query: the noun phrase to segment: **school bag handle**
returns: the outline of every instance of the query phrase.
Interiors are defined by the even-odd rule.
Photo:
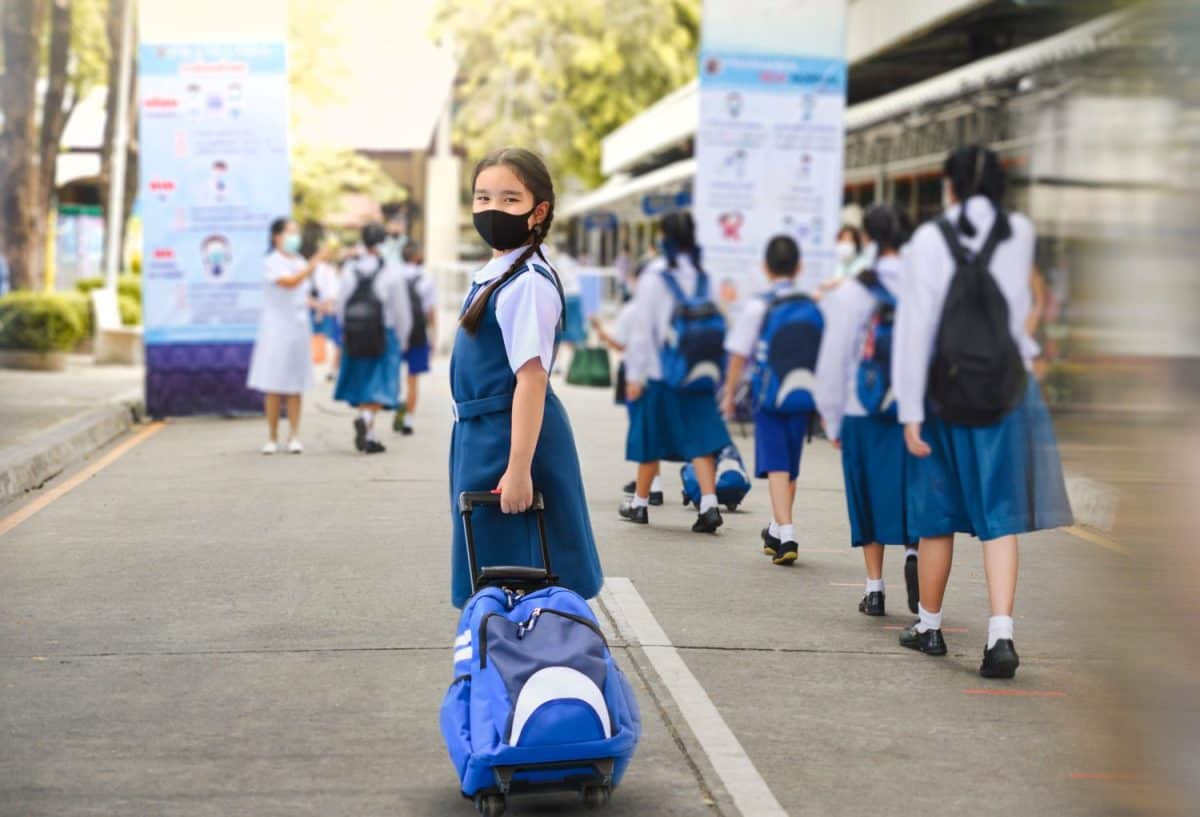
[[[535,490],[529,511],[535,515],[543,567],[539,568],[528,566],[496,566],[480,568],[477,554],[472,523],[473,510],[477,506],[499,506],[502,495],[488,491],[467,491],[459,493],[458,508],[462,517],[467,548],[468,566],[473,594],[483,587],[493,585],[526,592],[555,584],[558,577],[553,574],[544,517],[544,500],[541,492]]]

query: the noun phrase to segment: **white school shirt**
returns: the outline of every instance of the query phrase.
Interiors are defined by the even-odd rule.
[[[545,371],[549,372],[553,364],[555,334],[562,315],[562,300],[555,284],[532,268],[508,283],[494,296],[496,313],[511,371],[515,373],[529,360],[539,358]],[[473,276],[473,283],[479,285],[479,292],[490,282],[504,274],[526,248],[521,247],[494,258]],[[531,266],[535,263],[554,271],[552,266],[536,254],[527,263]],[[471,301],[469,293],[464,309]]]
[[[901,423],[924,422],[928,368],[931,361],[942,309],[955,267],[952,255],[937,225],[931,221],[921,226],[914,235],[904,255],[893,348],[892,381],[899,407],[899,419]],[[1032,223],[1020,213],[1008,213],[1013,236],[998,245],[991,261],[990,270],[1007,302],[1011,332],[1028,369],[1038,353],[1038,344],[1025,333],[1024,327],[1032,302],[1030,279],[1033,268],[1035,233]],[[975,237],[958,236],[960,243],[970,251],[978,253],[994,221],[994,206],[983,196],[973,196],[966,204],[968,217],[976,229]],[[961,205],[955,205],[945,210],[945,217],[956,226]]]
[[[839,440],[843,417],[861,417],[867,414],[857,395],[857,373],[870,322],[879,302],[865,286],[853,280],[849,280],[826,296],[822,303],[825,323],[817,365],[814,397],[829,440]],[[874,268],[882,285],[894,296],[898,293],[903,262],[900,256],[890,256],[879,259]]]
[[[340,296],[341,284],[338,270],[334,265],[322,262],[315,268],[312,279],[316,292],[317,299],[323,303],[331,301],[336,302]]]
[[[395,333],[401,349],[406,349],[412,326],[412,316],[410,300],[403,273],[399,266],[385,261],[383,267],[375,277],[373,284],[374,292],[384,305],[384,325]],[[346,306],[356,287],[360,277],[367,277],[377,271],[380,257],[369,253],[347,262],[342,271],[338,310],[338,319],[344,323]]]
[[[627,349],[633,330],[633,322],[635,318],[634,302],[631,298],[629,301],[622,305],[615,322],[615,326],[611,338],[623,347]]]
[[[415,281],[416,290],[421,300],[423,311],[427,314],[435,310],[438,304],[436,285],[432,276],[427,273],[422,266],[415,264],[401,264],[402,270],[406,281]]]
[[[676,300],[661,274],[668,269],[667,259],[658,256],[647,263],[638,280],[632,304],[632,329],[625,353],[626,376],[629,383],[643,383],[662,379],[660,352],[668,335],[672,316],[676,307]],[[671,271],[684,294],[690,296],[695,294],[698,273],[687,256],[679,255],[675,269]]]
[[[762,326],[768,309],[767,294],[772,292],[779,298],[802,291],[793,280],[778,281],[762,292],[745,298],[732,322],[731,330],[727,333],[724,346],[725,352],[754,360],[762,330]]]

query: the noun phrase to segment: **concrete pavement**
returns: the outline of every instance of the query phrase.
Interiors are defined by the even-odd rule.
[[[444,471],[449,428],[444,377],[429,380],[415,438],[385,437],[392,450],[372,459],[352,452],[349,410],[330,402],[325,386],[306,406],[303,456],[261,457],[262,420],[178,420],[0,538],[0,815],[468,815],[437,731],[437,707],[450,679],[455,612],[448,605],[449,514]],[[939,660],[908,653],[896,645],[896,629],[908,622],[899,557],[888,554],[889,618],[868,619],[855,612],[863,578],[861,557],[850,549],[836,453],[819,442],[805,454],[798,507],[803,550],[797,568],[775,568],[757,549],[767,496],[760,482],[716,538],[690,534],[691,515],[676,504],[678,472],[666,473],[668,506],[653,510],[650,528],[634,528],[616,519],[617,492],[631,471],[622,460],[624,418],[605,391],[558,387],[573,419],[606,575],[628,579],[786,814],[1091,815],[1126,813],[1155,789],[1124,730],[1130,713],[1118,644],[1123,631],[1118,612],[1131,587],[1127,557],[1058,531],[1027,538],[1015,630],[1024,663],[1014,684],[982,681],[976,674],[988,615],[978,545],[962,541],[946,607],[950,657]],[[614,815],[738,815],[723,775],[728,747],[703,745],[691,728],[696,703],[657,675],[645,649],[602,607],[621,661],[637,690],[646,724],[643,745],[609,812]],[[511,814],[577,813],[572,798],[514,799]]]

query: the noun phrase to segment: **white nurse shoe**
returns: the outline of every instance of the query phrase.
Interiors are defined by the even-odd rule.
[[[261,448],[261,453],[265,455],[272,455],[278,452],[278,444],[274,441],[269,441]]]
[[[302,444],[297,438],[293,438],[289,441],[287,449],[290,454],[302,454],[304,449]]]

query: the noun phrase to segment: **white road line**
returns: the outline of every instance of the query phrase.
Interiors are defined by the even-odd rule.
[[[627,643],[641,647],[670,694],[743,817],[787,817],[787,813],[776,799],[763,779],[699,682],[689,669],[630,580],[618,577],[606,577],[600,597]]]

